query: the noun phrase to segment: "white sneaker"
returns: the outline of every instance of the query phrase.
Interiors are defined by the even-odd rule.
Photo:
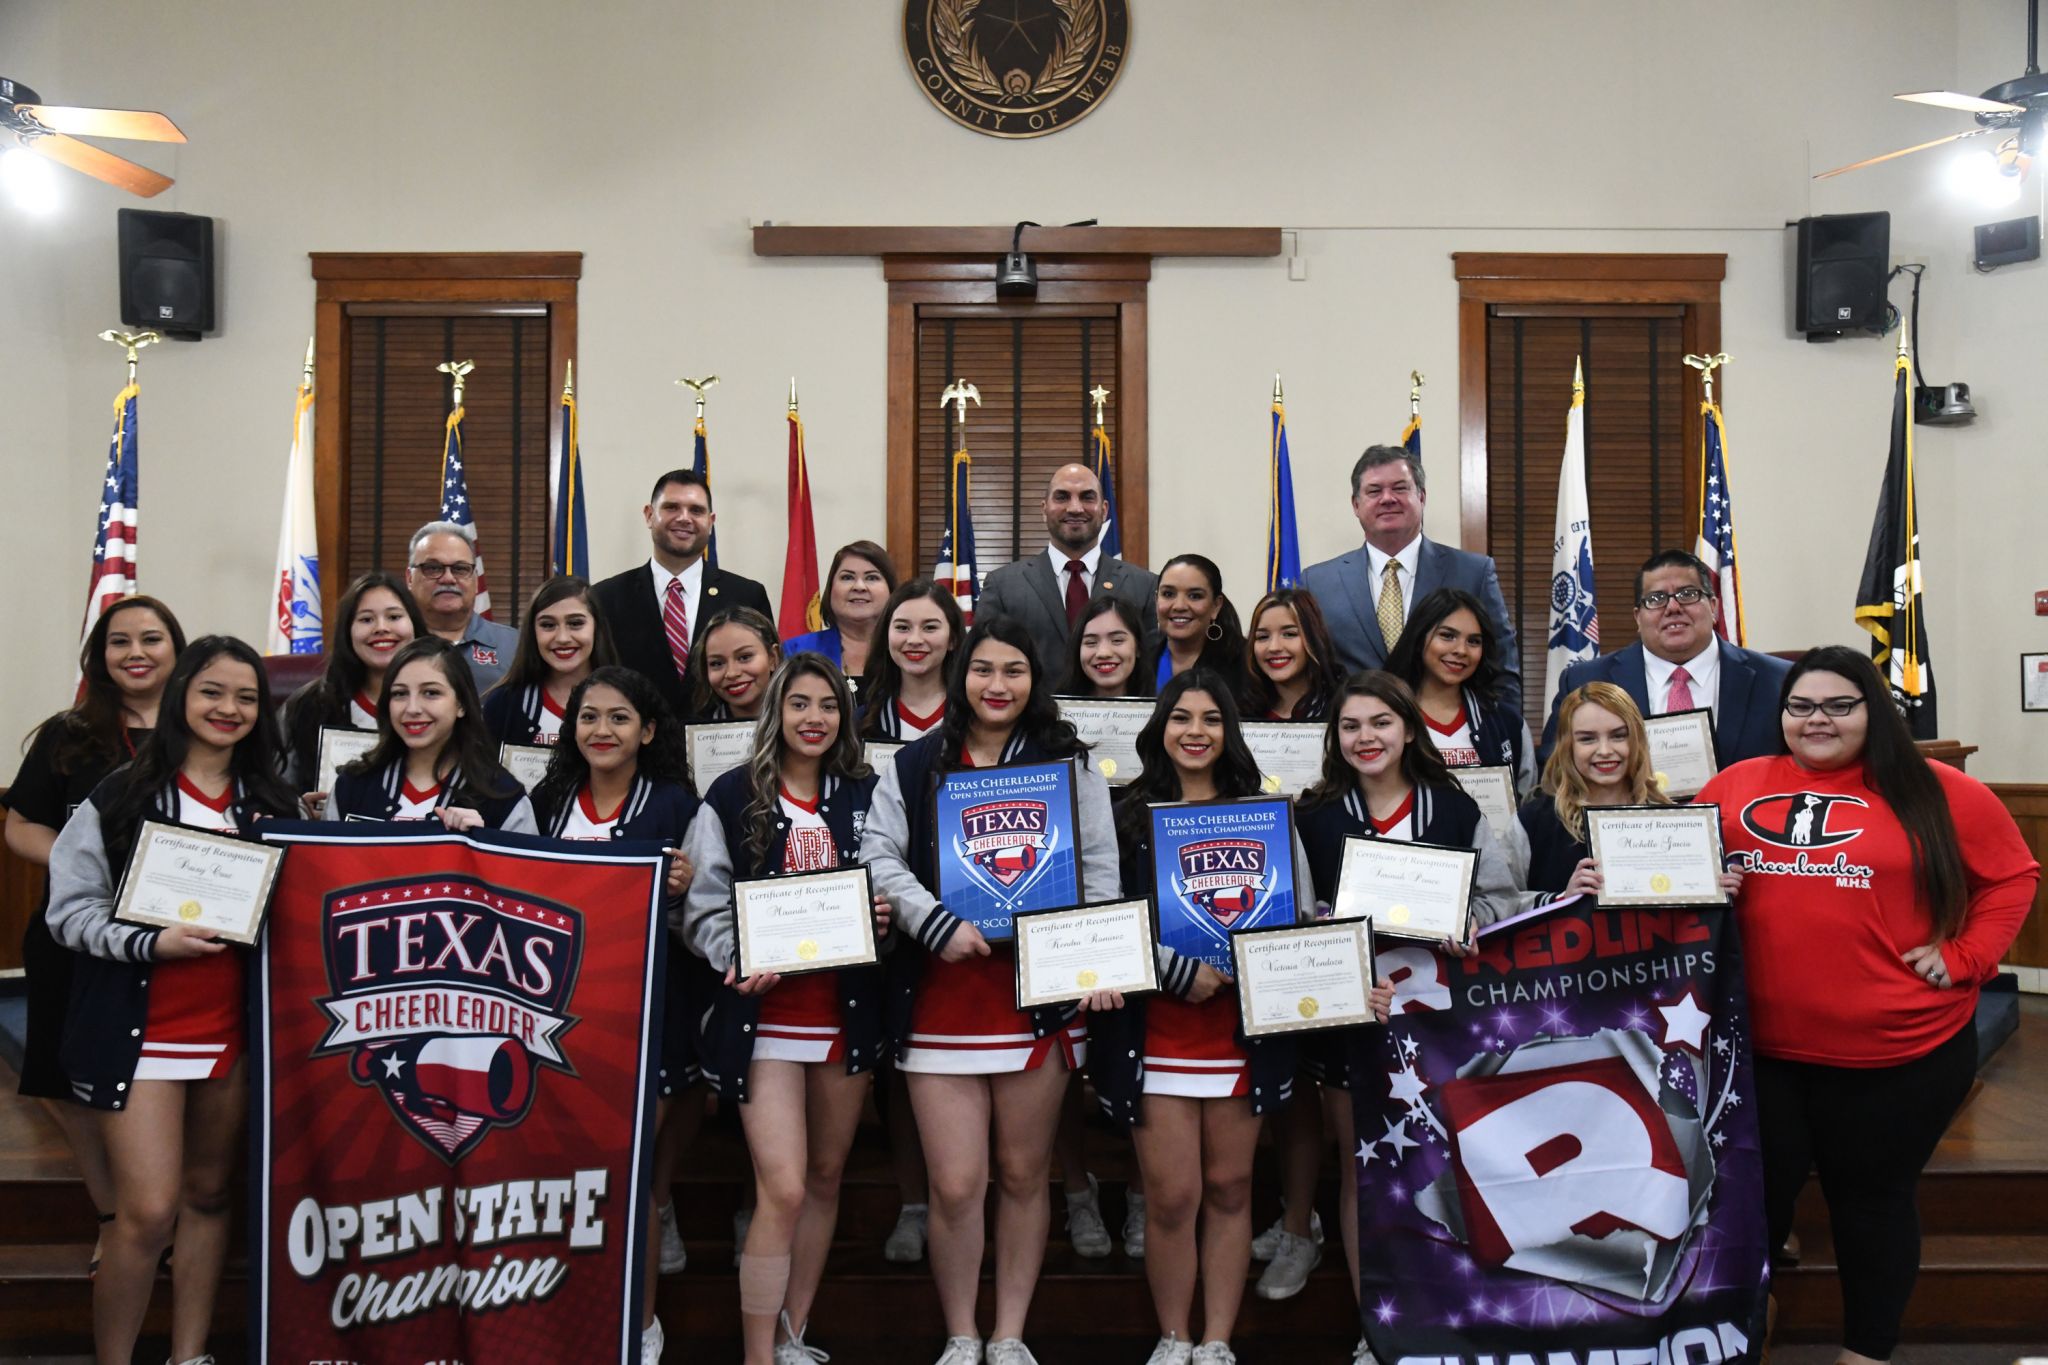
[[[1193,1349],[1191,1344],[1174,1336],[1169,1335],[1160,1338],[1145,1365],[1189,1365]]]
[[[1366,1339],[1362,1336],[1357,1343],[1351,1365],[1378,1365],[1376,1357],[1370,1348]]]
[[[660,1320],[657,1316],[643,1331],[641,1341],[641,1365],[659,1365],[662,1355],[665,1342],[665,1334]]]
[[[736,1270],[740,1265],[740,1258],[745,1245],[753,1214],[753,1210],[749,1208],[742,1208],[735,1213],[733,1222],[734,1232],[733,1266]]]
[[[1089,1259],[1105,1258],[1110,1254],[1113,1246],[1100,1210],[1099,1185],[1095,1176],[1088,1174],[1085,1194],[1066,1194],[1066,1225],[1070,1242],[1076,1254]]]
[[[685,1245],[680,1237],[673,1201],[660,1208],[660,1234],[658,1271],[663,1275],[671,1275],[683,1271],[687,1265],[687,1253]]]
[[[1282,1300],[1293,1297],[1303,1289],[1310,1274],[1320,1263],[1323,1251],[1310,1238],[1298,1236],[1282,1231],[1281,1246],[1262,1273],[1256,1285],[1256,1293],[1267,1300]]]
[[[1145,1255],[1146,1225],[1146,1200],[1142,1193],[1131,1191],[1127,1193],[1127,1211],[1121,1230],[1126,1256],[1133,1259],[1142,1259]]]
[[[983,1343],[979,1338],[970,1336],[949,1337],[945,1349],[934,1365],[983,1365]]]
[[[885,1261],[896,1264],[913,1264],[924,1258],[928,1232],[928,1204],[906,1204],[901,1206],[896,1224],[885,1241],[883,1252]]]
[[[166,1365],[217,1365],[216,1357],[209,1353],[188,1360],[184,1362],[172,1362],[167,1360]]]
[[[987,1345],[984,1357],[987,1365],[1040,1365],[1036,1358],[1018,1337],[991,1341]]]
[[[1195,1348],[1191,1356],[1191,1365],[1236,1365],[1238,1359],[1227,1342],[1213,1341],[1204,1343]]]
[[[1284,1215],[1255,1237],[1251,1245],[1253,1259],[1260,1261],[1271,1261],[1280,1251],[1282,1236],[1287,1235]],[[1325,1237],[1318,1213],[1312,1210],[1309,1222],[1309,1239],[1319,1246],[1323,1244]]]
[[[830,1360],[829,1354],[821,1349],[806,1344],[803,1339],[803,1333],[792,1328],[787,1312],[780,1313],[779,1323],[781,1330],[789,1339],[775,1344],[773,1356],[774,1365],[819,1365]]]

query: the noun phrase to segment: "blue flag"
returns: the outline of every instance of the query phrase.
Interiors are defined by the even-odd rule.
[[[1104,515],[1104,521],[1099,543],[1103,555],[1121,558],[1120,530],[1116,518],[1114,468],[1110,439],[1104,427],[1097,425],[1094,430],[1095,439],[1089,466],[1101,485]]]
[[[572,381],[565,380],[562,398],[562,441],[553,493],[553,518],[550,555],[552,572],[587,578],[589,573],[586,520],[579,445],[577,410]]]
[[[1267,592],[1298,585],[1301,575],[1298,533],[1292,491],[1291,469],[1287,441],[1284,404],[1278,395],[1276,382],[1276,395],[1272,408],[1272,428],[1269,482],[1269,504],[1266,588]]]
[[[694,430],[693,471],[705,480],[705,486],[708,498],[710,491],[708,461],[708,444],[705,424],[701,416],[696,419]],[[714,569],[718,568],[717,534],[714,527],[709,537],[705,556],[707,568]]]

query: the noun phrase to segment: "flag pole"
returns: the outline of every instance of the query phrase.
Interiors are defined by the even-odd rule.
[[[565,401],[574,398],[575,393],[573,379],[573,359],[566,361],[565,374],[565,381],[562,396]]]
[[[138,353],[143,347],[161,342],[164,338],[157,331],[146,331],[134,333],[110,329],[98,333],[99,339],[125,347],[127,370],[127,383],[132,386],[137,382]],[[308,366],[310,373],[310,344]]]
[[[1711,355],[1701,354],[1688,354],[1682,357],[1684,364],[1701,372],[1704,389],[1704,402],[1711,406],[1714,402],[1714,371],[1728,363],[1731,358],[1726,352]]]
[[[1421,391],[1426,381],[1424,374],[1418,370],[1411,370],[1411,385],[1409,396],[1411,419],[1419,418]]]
[[[675,380],[675,384],[691,389],[694,394],[694,418],[697,423],[702,424],[706,413],[706,391],[721,382],[716,374],[697,379],[682,377]]]
[[[437,371],[449,374],[453,380],[453,387],[451,409],[460,409],[463,405],[467,377],[476,366],[472,360],[465,359],[460,361],[450,361],[441,363],[436,366]]]
[[[798,392],[796,379],[793,375],[790,380],[788,406],[788,413],[792,416],[796,416],[799,412]]]
[[[1093,400],[1094,412],[1094,425],[1097,430],[1103,429],[1105,424],[1105,404],[1111,392],[1098,383],[1087,395]]]

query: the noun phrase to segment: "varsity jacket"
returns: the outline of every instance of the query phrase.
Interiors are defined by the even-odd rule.
[[[392,762],[380,772],[364,773],[339,772],[323,818],[332,820],[390,821],[400,806],[404,767],[403,762]],[[488,828],[508,833],[539,834],[539,828],[526,793],[513,782],[509,794],[496,795],[463,785],[461,769],[457,766],[440,783],[436,807],[459,805],[477,810]]]
[[[540,727],[542,685],[538,684],[514,685],[508,683],[492,690],[483,700],[483,713],[487,730],[497,742],[528,746],[550,746],[557,740],[543,737]],[[565,716],[563,723],[563,731],[573,730],[573,721]]]
[[[1479,855],[1471,904],[1472,921],[1481,928],[1518,912],[1517,887],[1507,856],[1472,799],[1456,788],[1416,787],[1412,824],[1417,833],[1415,842],[1476,849]],[[1377,837],[1366,814],[1362,793],[1354,785],[1338,800],[1315,805],[1296,804],[1296,830],[1306,853],[1319,903],[1333,904],[1346,836]]]

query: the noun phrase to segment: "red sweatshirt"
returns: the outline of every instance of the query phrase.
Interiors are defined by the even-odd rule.
[[[1962,926],[1940,949],[1954,987],[1932,987],[1903,962],[1901,954],[1932,939],[1933,919],[1914,872],[1907,836],[1890,808],[1866,782],[1862,764],[1827,772],[1809,770],[1787,755],[1743,761],[1719,773],[1695,799],[1720,805],[1722,836],[1731,865],[1746,871],[1738,901],[1755,1052],[1786,1060],[1862,1068],[1896,1065],[1924,1055],[1972,1020],[1982,982],[1989,980],[2032,905],[2040,870],[2009,813],[1987,787],[1946,763],[1932,763],[1949,803],[1965,867],[1968,899]]]

